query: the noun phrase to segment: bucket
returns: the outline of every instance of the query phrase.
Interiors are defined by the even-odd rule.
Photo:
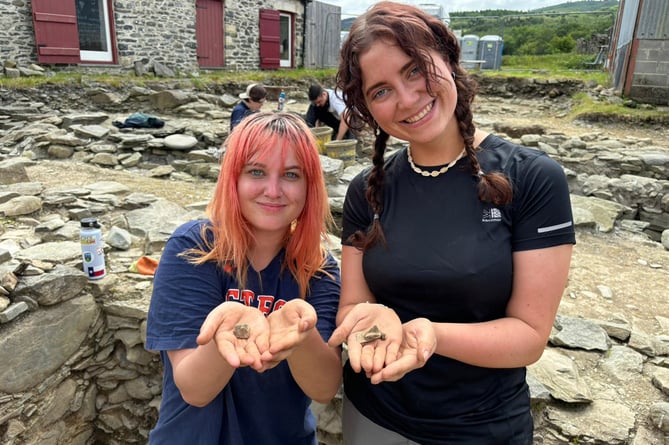
[[[319,153],[325,155],[326,153],[325,144],[331,141],[331,137],[333,132],[333,128],[326,126],[316,127],[310,129],[313,135],[316,139],[318,144],[318,149]]]
[[[326,155],[329,157],[342,160],[345,166],[349,166],[355,164],[357,139],[347,139],[345,140],[336,140],[325,143]]]

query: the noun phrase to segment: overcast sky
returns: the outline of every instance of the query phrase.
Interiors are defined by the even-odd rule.
[[[411,4],[428,3],[442,4],[447,12],[460,11],[467,11],[493,9],[502,9],[524,11],[568,2],[571,0],[402,0],[402,2]],[[372,0],[322,0],[324,3],[336,5],[342,7],[342,18],[346,18],[357,15],[363,12],[376,1]]]

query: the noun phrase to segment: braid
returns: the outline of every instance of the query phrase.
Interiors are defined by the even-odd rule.
[[[378,40],[386,40],[395,44],[416,64],[418,69],[426,76],[425,83],[428,93],[432,94],[432,82],[438,83],[444,81],[439,77],[447,74],[438,72],[430,51],[435,50],[452,70],[457,90],[457,104],[454,112],[469,160],[469,165],[478,182],[478,196],[481,201],[501,205],[511,203],[513,189],[509,181],[501,172],[482,172],[474,144],[476,130],[471,107],[479,85],[460,65],[461,50],[456,37],[442,21],[412,6],[381,1],[354,21],[347,37],[341,47],[336,82],[337,88],[341,93],[349,112],[344,118],[351,129],[358,129],[368,124],[376,132],[372,169],[368,178],[366,199],[374,214],[374,219],[367,233],[357,232],[348,239],[353,245],[364,250],[379,241],[386,243],[379,217],[383,213],[384,154],[389,136],[378,125],[370,109],[362,87],[364,83],[360,59]]]
[[[375,214],[379,215],[383,212],[382,195],[382,187],[385,174],[384,167],[384,154],[389,135],[384,131],[379,128],[375,141],[373,159],[372,157],[373,167],[368,179],[368,187],[366,193],[366,198]]]
[[[459,128],[465,144],[466,151],[472,165],[473,171],[477,172],[479,169],[478,162],[473,145],[474,141],[475,127],[473,123],[473,114],[471,108],[471,104],[476,86],[474,82],[469,77],[460,75],[456,75],[454,80],[458,91],[457,103],[455,110],[455,115],[458,122]],[[463,94],[466,92],[470,94]]]
[[[513,195],[513,190],[507,178],[501,172],[483,172],[477,157],[476,150],[473,145],[474,141],[475,127],[473,123],[473,115],[471,106],[477,89],[477,83],[458,65],[454,70],[455,76],[455,81],[458,92],[458,97],[455,112],[459,125],[460,132],[464,140],[466,150],[472,171],[478,178],[478,197],[483,202],[489,202],[495,205],[505,205],[511,202]]]
[[[380,223],[380,216],[383,211],[383,183],[385,174],[384,165],[384,154],[389,137],[388,133],[377,127],[373,158],[372,159],[373,165],[368,180],[368,186],[366,192],[366,198],[374,214],[373,221],[366,235],[359,231],[351,235],[351,241],[354,246],[365,251],[372,246],[378,241],[385,245],[386,243],[382,227]]]

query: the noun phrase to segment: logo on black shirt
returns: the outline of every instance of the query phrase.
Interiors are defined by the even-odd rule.
[[[497,208],[492,208],[488,209],[484,209],[483,211],[482,218],[482,222],[486,223],[489,222],[500,222],[502,218],[502,216],[501,211]]]

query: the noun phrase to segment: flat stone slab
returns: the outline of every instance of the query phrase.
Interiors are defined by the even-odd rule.
[[[164,146],[171,149],[178,150],[187,150],[192,148],[196,145],[198,141],[194,136],[178,134],[174,134],[168,136],[164,138]]]

